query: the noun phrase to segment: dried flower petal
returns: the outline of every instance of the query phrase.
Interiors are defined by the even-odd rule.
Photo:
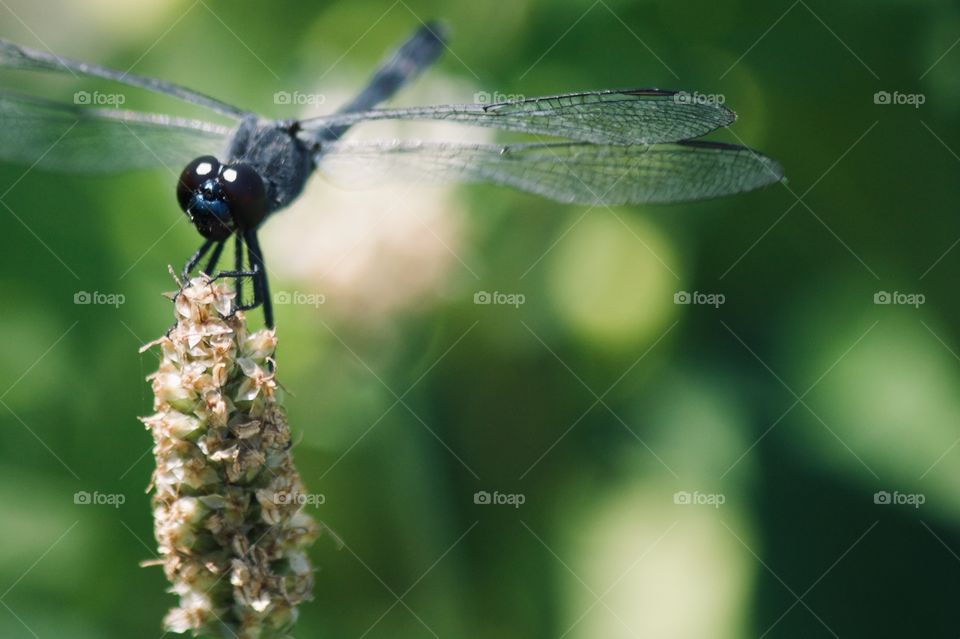
[[[297,618],[296,606],[312,596],[312,571],[304,550],[319,533],[316,524],[302,510],[303,484],[293,465],[286,414],[278,403],[273,358],[277,343],[275,331],[264,329],[248,335],[242,312],[231,315],[234,294],[227,285],[201,277],[193,279],[175,297],[176,326],[166,336],[150,344],[161,346],[162,362],[150,379],[155,396],[154,415],[141,419],[153,436],[156,467],[152,481],[155,534],[165,573],[180,602],[163,620],[166,631],[250,639],[282,636]]]

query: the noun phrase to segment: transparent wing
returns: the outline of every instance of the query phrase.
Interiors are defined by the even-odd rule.
[[[600,145],[585,143],[530,144],[501,146],[406,142],[384,143],[359,143],[341,142],[330,145],[318,159],[319,169],[335,181],[356,186],[372,186],[389,179],[428,183],[442,181],[487,182],[505,185],[563,202],[586,204],[662,203],[704,199],[743,192],[783,180],[783,170],[774,160],[745,147],[710,142],[689,141],[675,144],[651,145]]]
[[[84,173],[106,173],[147,168],[166,167],[177,173],[193,158],[206,154],[219,155],[225,148],[231,129],[201,121],[147,113],[86,108],[20,95],[0,92],[0,159],[55,170]]]
[[[57,72],[75,76],[84,75],[103,78],[170,96],[187,102],[205,107],[224,115],[239,119],[245,115],[244,111],[233,106],[183,87],[157,79],[123,72],[91,63],[78,61],[22,46],[0,38],[0,67],[37,71]]]
[[[601,144],[650,144],[678,141],[698,137],[735,121],[735,114],[722,105],[699,100],[699,95],[653,89],[619,90],[598,91],[528,99],[487,105],[472,104],[372,110],[352,113],[342,113],[302,121],[302,128],[314,139],[322,138],[329,129],[376,120],[439,120],[570,139]]]

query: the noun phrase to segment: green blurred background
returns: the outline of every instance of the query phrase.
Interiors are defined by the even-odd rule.
[[[275,291],[317,304],[278,304],[279,364],[304,482],[324,503],[311,509],[332,531],[311,550],[317,573],[315,601],[303,607],[296,637],[655,637],[688,638],[892,636],[954,637],[960,565],[960,303],[956,294],[960,141],[960,9],[943,2],[662,2],[517,0],[509,3],[374,2],[54,1],[6,0],[0,35],[30,46],[170,80],[267,115],[286,118],[333,110],[363,83],[380,56],[428,18],[443,18],[452,40],[442,61],[394,103],[471,102],[477,93],[530,96],[585,89],[652,86],[723,95],[741,121],[713,138],[746,143],[780,160],[790,182],[743,196],[697,204],[587,209],[488,186],[344,190],[316,178],[300,203],[268,223],[262,235]],[[180,265],[200,241],[174,202],[171,175],[164,170],[106,177],[65,176],[3,164],[0,197],[0,637],[95,638],[161,637],[160,619],[173,602],[159,568],[137,566],[155,555],[147,486],[151,472],[150,438],[135,418],[152,410],[147,376],[156,354],[136,352],[172,323],[167,264]],[[65,96],[92,85],[7,73],[2,85]],[[482,132],[412,126],[373,128],[371,135],[485,139]],[[163,98],[124,89],[129,107],[204,115]],[[124,295],[119,306],[74,304],[78,291]],[[121,506],[74,504],[77,491],[124,496]],[[680,291],[723,295],[723,305],[674,304]],[[523,295],[521,306],[473,303],[482,291]],[[522,496],[522,506],[474,503],[477,491]],[[277,90],[324,96],[304,105],[274,105]],[[924,97],[922,106],[876,103],[880,91]],[[875,304],[880,293],[923,304]]]

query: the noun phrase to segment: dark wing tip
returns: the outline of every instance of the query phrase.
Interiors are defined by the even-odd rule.
[[[655,88],[635,88],[623,90],[613,91],[611,92],[621,93],[626,95],[647,96],[669,96],[676,95],[679,91],[671,90],[666,90]]]
[[[728,126],[736,122],[739,116],[734,110],[730,108],[725,105],[719,105],[723,110],[728,118],[728,122],[723,126]]]

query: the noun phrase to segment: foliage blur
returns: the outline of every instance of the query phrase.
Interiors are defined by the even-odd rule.
[[[487,186],[450,188],[404,185],[349,192],[316,178],[301,202],[268,223],[262,235],[275,291],[309,303],[278,304],[279,366],[303,480],[324,502],[311,507],[332,532],[315,545],[316,600],[302,610],[297,637],[688,637],[955,636],[960,544],[960,329],[960,306],[951,274],[960,268],[958,201],[960,10],[946,2],[695,2],[583,0],[490,3],[173,0],[68,2],[7,0],[0,35],[30,46],[170,80],[277,118],[332,111],[360,86],[380,57],[427,18],[443,18],[453,35],[442,60],[394,103],[472,102],[477,94],[534,96],[582,89],[653,86],[722,95],[741,120],[713,138],[758,147],[784,164],[790,182],[743,196],[695,204],[587,209]],[[172,323],[167,264],[179,266],[200,242],[173,200],[173,177],[164,170],[112,176],[67,176],[5,164],[0,169],[0,360],[0,636],[75,639],[161,636],[159,621],[173,601],[159,569],[137,566],[155,555],[147,494],[152,464],[149,437],[135,417],[151,412],[148,375],[156,354],[136,352]],[[484,139],[482,132],[405,125],[356,134]],[[67,99],[80,84],[6,73],[3,86],[38,88]],[[131,92],[128,107],[206,116],[162,97]],[[123,295],[122,306],[74,304],[79,291]],[[77,491],[124,496],[122,506],[74,504]],[[719,306],[674,303],[682,292],[723,295]],[[305,105],[276,105],[277,91],[324,96]],[[876,93],[925,96],[923,105],[887,104]],[[474,303],[482,292],[512,295],[516,305]],[[522,503],[485,505],[481,491]]]

